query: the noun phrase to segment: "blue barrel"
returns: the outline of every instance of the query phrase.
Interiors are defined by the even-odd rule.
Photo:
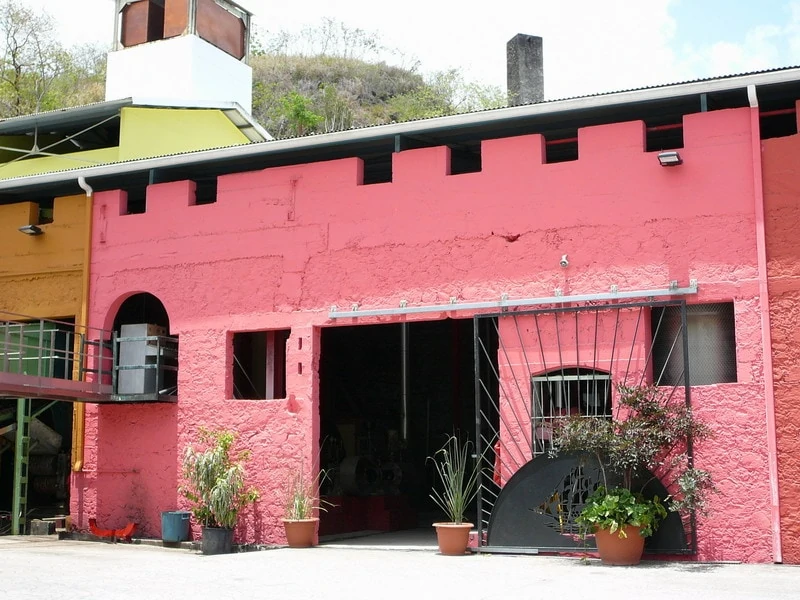
[[[166,511],[162,513],[162,541],[174,543],[189,540],[189,526],[191,513],[187,511]]]

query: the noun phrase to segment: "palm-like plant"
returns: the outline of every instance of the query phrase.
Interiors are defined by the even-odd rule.
[[[434,487],[430,496],[434,501],[446,514],[450,522],[457,524],[463,524],[464,514],[469,504],[475,497],[477,493],[478,471],[478,460],[474,466],[470,466],[472,442],[468,440],[462,442],[458,435],[452,435],[438,451],[427,460],[433,462],[442,489]]]
[[[214,431],[201,428],[199,434],[199,442],[207,448],[199,452],[191,446],[187,447],[183,462],[183,475],[187,483],[179,488],[183,496],[192,503],[191,510],[197,521],[205,527],[219,527],[231,529],[236,525],[239,513],[246,505],[255,501],[259,496],[258,491],[246,485],[244,463],[250,456],[249,451],[242,451],[233,456],[235,435],[228,431]]]

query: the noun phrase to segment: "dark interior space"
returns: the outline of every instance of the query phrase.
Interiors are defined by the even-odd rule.
[[[69,513],[69,461],[72,439],[72,404],[65,402],[54,402],[36,399],[30,401],[30,414],[34,415],[29,426],[31,442],[27,465],[28,484],[26,513],[28,519],[41,519]],[[0,536],[11,533],[11,515],[14,487],[16,428],[0,436]],[[0,429],[6,430],[17,423],[17,400],[0,398]]]
[[[147,323],[164,327],[169,335],[169,318],[166,310],[160,300],[151,294],[147,293],[141,293],[132,296],[123,302],[118,311],[115,318],[113,327],[114,331],[119,332],[121,325],[128,324]]]
[[[474,328],[472,319],[417,322],[418,323],[336,327],[323,329],[320,365],[321,468],[328,474],[320,493],[333,505],[321,514],[320,535],[399,530],[429,526],[432,522],[443,518],[429,498],[434,472],[426,458],[434,454],[454,431],[475,440]]]
[[[28,484],[21,487],[24,508],[28,520],[46,518],[69,513],[69,464],[72,441],[72,403],[41,399],[21,400],[14,398],[0,398],[0,535],[11,534],[11,513],[14,495],[15,464],[19,461],[22,477],[28,479]],[[22,345],[22,357],[15,371],[30,375],[40,375],[47,378],[72,379],[73,364],[74,324],[72,318],[59,321],[50,321],[43,327],[37,322],[21,325],[17,333],[6,331],[6,342],[11,350],[16,337]],[[27,453],[22,452],[17,456],[18,429],[29,439]]]

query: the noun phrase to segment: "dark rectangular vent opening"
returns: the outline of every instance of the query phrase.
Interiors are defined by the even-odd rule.
[[[382,183],[388,183],[392,182],[392,154],[381,154],[366,157],[362,157],[363,165],[363,184],[366,185]]]
[[[481,154],[480,149],[480,144],[473,147],[465,148],[451,148],[450,155],[451,164],[450,169],[450,175],[481,172],[482,166]]]
[[[125,214],[143,214],[146,210],[146,199],[147,185],[136,185],[125,190],[127,197],[127,209]]]
[[[762,140],[766,139],[790,136],[798,134],[797,119],[796,112],[792,109],[784,111],[776,111],[771,114],[762,114],[760,117],[760,136]]]
[[[647,126],[646,131],[646,152],[652,152],[674,149],[684,148],[683,127],[682,123],[664,123]]]
[[[578,160],[579,155],[578,150],[577,130],[568,135],[562,136],[545,136],[545,164],[573,161]]]
[[[37,200],[38,206],[38,224],[48,224],[53,222],[54,206],[54,198],[46,198]]]
[[[194,182],[196,186],[195,193],[195,205],[214,204],[217,200],[217,177],[210,177],[208,178],[196,179]]]

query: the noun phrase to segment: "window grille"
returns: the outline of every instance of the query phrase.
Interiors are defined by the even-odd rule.
[[[606,418],[611,416],[611,379],[609,374],[589,370],[566,369],[531,378],[532,388],[532,434],[534,456],[545,454],[552,448],[552,433],[557,421],[576,415],[595,418]]]

